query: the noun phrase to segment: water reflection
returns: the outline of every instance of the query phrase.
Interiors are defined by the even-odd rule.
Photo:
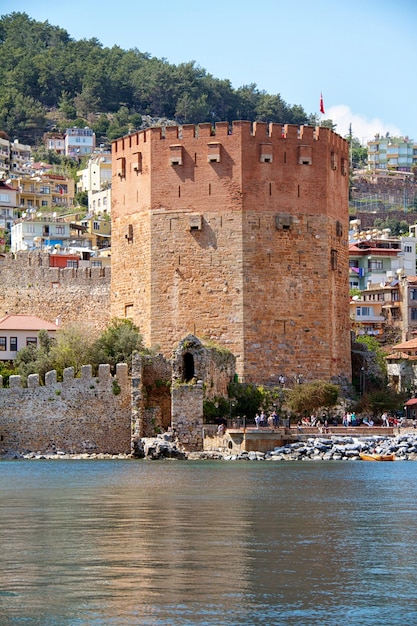
[[[375,624],[379,611],[383,611],[385,623],[411,624],[417,622],[417,598],[413,572],[417,562],[410,547],[415,543],[416,488],[411,463],[381,464],[341,463],[276,463],[63,461],[45,462],[0,462],[0,547],[3,565],[0,574],[0,624],[173,624]]]

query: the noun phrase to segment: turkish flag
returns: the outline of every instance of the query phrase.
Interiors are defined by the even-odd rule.
[[[322,98],[322,94],[321,93],[320,100],[320,113],[324,114],[325,113],[323,97]]]

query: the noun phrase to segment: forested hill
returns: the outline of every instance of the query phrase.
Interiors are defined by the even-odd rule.
[[[220,80],[207,73],[193,61],[177,65],[142,52],[138,48],[125,50],[118,46],[106,49],[96,38],[76,41],[62,28],[33,20],[25,13],[14,12],[0,17],[0,131],[4,131],[12,141],[15,137],[24,143],[37,144],[46,130],[64,130],[69,127],[89,125],[95,130],[98,140],[111,140],[143,126],[142,115],[171,119],[179,123],[211,122],[241,119],[300,124],[317,122],[314,115],[307,115],[302,106],[287,104],[279,94],[272,95],[257,89],[256,83],[234,89],[229,80]]]

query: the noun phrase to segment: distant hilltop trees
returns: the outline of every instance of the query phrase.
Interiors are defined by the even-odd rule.
[[[274,95],[258,90],[256,84],[244,85],[235,90],[228,79],[216,79],[193,61],[176,65],[141,52],[136,48],[125,51],[118,46],[106,48],[95,38],[76,41],[62,28],[33,20],[25,13],[14,12],[0,17],[0,85],[0,129],[12,139],[17,138],[24,143],[38,145],[46,130],[64,131],[68,127],[89,125],[96,134],[98,142],[112,140],[144,126],[142,115],[168,119],[180,124],[187,123],[245,120],[297,124],[317,124],[316,114],[307,115],[301,105],[288,105],[278,93]]]

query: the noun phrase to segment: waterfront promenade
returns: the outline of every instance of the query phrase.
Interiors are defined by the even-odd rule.
[[[417,431],[409,426],[401,427],[396,426],[390,427],[360,425],[353,427],[346,427],[342,425],[330,426],[326,430],[322,427],[304,426],[300,428],[296,426],[261,427],[257,429],[254,425],[246,426],[242,421],[230,420],[223,435],[218,433],[218,427],[214,425],[204,425],[204,450],[229,450],[230,452],[251,451],[267,452],[284,445],[296,442],[304,442],[312,438],[323,438],[335,436],[345,438],[369,438],[382,437],[387,438],[394,437],[407,432],[416,433]]]

